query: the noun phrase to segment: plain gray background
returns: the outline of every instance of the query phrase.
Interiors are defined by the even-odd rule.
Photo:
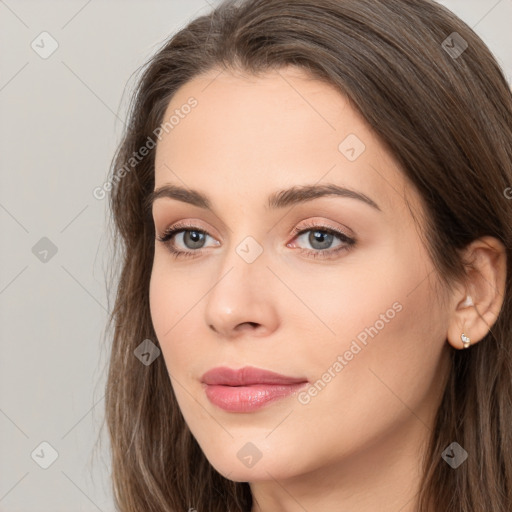
[[[107,200],[97,200],[91,192],[106,181],[109,165],[122,131],[132,75],[167,37],[198,15],[207,13],[216,0],[120,1],[46,1],[0,0],[0,160],[1,164],[0,217],[2,240],[0,271],[1,343],[0,376],[0,512],[114,511],[110,487],[108,438],[104,429],[99,451],[92,451],[103,420],[105,371],[108,349],[102,338],[108,307],[104,273],[109,254],[105,220]],[[512,0],[447,0],[441,1],[474,28],[495,54],[512,84]],[[46,56],[55,44],[59,45],[52,55]]]

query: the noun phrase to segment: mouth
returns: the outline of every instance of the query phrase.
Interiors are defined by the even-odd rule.
[[[246,367],[236,370],[225,367],[217,367],[205,373],[201,379],[207,397],[211,403],[224,410],[231,412],[251,412],[261,408],[270,403],[289,396],[308,384],[308,379],[301,377],[291,377],[253,367]]]

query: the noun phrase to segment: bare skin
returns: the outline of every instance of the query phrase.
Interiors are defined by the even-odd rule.
[[[419,483],[421,455],[431,430],[448,370],[448,351],[462,348],[461,333],[466,332],[474,344],[484,337],[500,310],[505,278],[504,249],[495,239],[478,240],[470,248],[483,275],[473,274],[467,284],[442,289],[405,200],[421,216],[420,198],[379,140],[338,91],[292,67],[256,77],[214,70],[185,84],[169,103],[165,120],[193,95],[198,105],[157,143],[155,167],[155,190],[169,183],[207,194],[213,211],[167,197],[158,198],[152,207],[157,237],[181,220],[193,226],[166,243],[156,240],[149,299],[153,323],[183,416],[213,468],[231,480],[250,483],[255,503],[252,512],[295,511],[413,512]],[[250,413],[230,413],[209,402],[200,379],[204,372],[219,365],[237,369],[249,365],[308,380],[312,387],[321,379],[319,390],[291,395]],[[324,185],[329,183],[355,191],[371,199],[379,208],[353,197],[326,196],[276,209],[266,208],[267,197],[276,191],[302,185]],[[251,468],[236,454],[250,442],[262,456]],[[354,245],[322,231],[326,226],[356,240]],[[191,258],[174,258],[168,246],[193,254]],[[208,233],[199,249],[197,229]],[[260,253],[250,264],[240,255]],[[339,145],[352,133],[347,147]],[[468,293],[475,306],[465,303]]]

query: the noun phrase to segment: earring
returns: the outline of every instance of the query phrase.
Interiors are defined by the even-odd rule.
[[[468,294],[465,300],[462,304],[462,305],[466,307],[473,306],[474,304],[471,296],[469,295]]]
[[[467,337],[463,332],[461,335],[461,339],[463,343],[463,348],[466,349],[470,346],[471,341],[469,337]]]

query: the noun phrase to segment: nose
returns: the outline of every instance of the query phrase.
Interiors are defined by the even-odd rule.
[[[242,258],[233,248],[223,260],[214,283],[206,297],[205,316],[206,325],[214,332],[221,337],[232,340],[247,335],[259,337],[267,336],[277,328],[279,322],[277,293],[279,292],[278,281],[267,266],[268,260],[264,252],[250,263]]]

